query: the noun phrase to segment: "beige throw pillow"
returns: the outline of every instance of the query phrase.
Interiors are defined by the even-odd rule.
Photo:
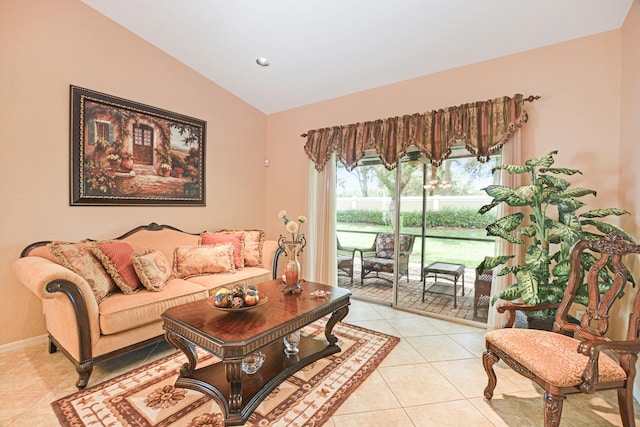
[[[152,291],[161,291],[172,276],[172,268],[170,263],[162,252],[158,250],[146,250],[148,251],[133,253],[131,259],[135,270],[143,286]]]
[[[231,243],[226,244],[191,247],[179,247],[175,249],[174,256],[174,274],[180,278],[186,278],[194,276],[217,273],[224,273],[235,272],[233,253],[234,249]]]
[[[61,265],[65,266],[79,275],[87,281],[91,288],[98,304],[112,293],[118,289],[114,282],[105,270],[100,262],[94,255],[91,249],[94,243],[92,242],[66,243],[64,242],[53,242],[48,245],[51,252],[57,257]]]

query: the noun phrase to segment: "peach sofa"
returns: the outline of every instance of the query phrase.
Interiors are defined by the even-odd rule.
[[[76,384],[78,388],[86,387],[94,365],[127,352],[164,339],[161,314],[170,307],[209,297],[212,289],[224,285],[232,286],[237,283],[256,284],[272,279],[276,270],[274,259],[278,242],[264,239],[264,233],[260,232],[260,246],[252,249],[260,251],[261,259],[248,266],[230,272],[192,275],[188,277],[178,278],[174,257],[178,254],[177,249],[201,248],[201,233],[195,234],[187,233],[170,226],[153,224],[140,226],[115,239],[107,241],[113,243],[126,242],[137,254],[154,253],[171,262],[171,275],[159,290],[145,287],[126,293],[117,289],[106,296],[96,293],[95,281],[88,273],[89,281],[75,271],[72,264],[67,266],[53,250],[54,242],[37,242],[24,249],[19,259],[13,263],[15,277],[41,299],[50,343],[50,352],[55,352],[59,348],[75,364],[79,377]],[[94,245],[99,242],[84,241]],[[105,268],[106,274],[114,275]],[[187,262],[197,258],[186,258]]]

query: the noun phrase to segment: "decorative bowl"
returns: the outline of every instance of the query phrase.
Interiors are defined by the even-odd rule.
[[[266,358],[266,357],[262,352],[258,351],[251,354],[243,358],[241,365],[241,368],[246,374],[251,375],[257,372],[263,364]]]
[[[264,294],[259,292],[259,301],[256,305],[250,306],[245,306],[238,308],[233,308],[229,307],[225,308],[223,307],[217,307],[214,303],[216,296],[209,297],[206,301],[208,305],[214,309],[226,312],[242,312],[252,310],[261,306],[268,302],[268,297]]]

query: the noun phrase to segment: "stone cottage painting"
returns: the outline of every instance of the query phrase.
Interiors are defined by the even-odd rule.
[[[205,122],[151,107],[93,92],[72,86],[72,150],[73,154],[72,181],[72,204],[180,204],[204,206],[204,150]]]

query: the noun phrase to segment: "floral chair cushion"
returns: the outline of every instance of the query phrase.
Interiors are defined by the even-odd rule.
[[[394,234],[390,233],[379,233],[376,238],[376,258],[394,259]],[[411,236],[404,234],[400,234],[399,247],[401,253],[405,252],[409,252],[411,244]]]

